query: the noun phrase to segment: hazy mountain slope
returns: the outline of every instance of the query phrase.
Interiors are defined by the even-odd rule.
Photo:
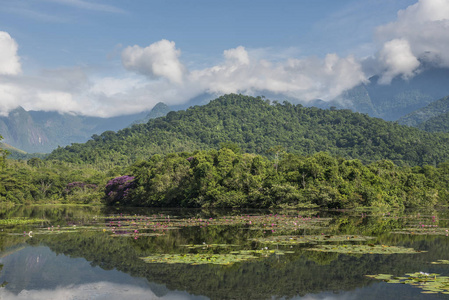
[[[60,114],[56,112],[32,111],[26,111],[21,107],[10,112],[7,117],[0,117],[0,133],[4,138],[4,142],[30,153],[47,153],[60,146],[64,146],[73,143],[85,142],[94,134],[98,134],[107,130],[119,130],[129,125],[135,120],[145,116],[147,112],[132,115],[109,118],[88,117],[66,114]]]
[[[170,107],[165,104],[161,102],[158,102],[147,115],[142,119],[137,120],[132,124],[142,124],[146,123],[151,119],[152,119],[164,116],[173,109],[170,108]]]
[[[376,76],[371,78],[369,83],[355,87],[354,89],[348,91],[337,99],[341,102],[343,106],[359,112],[366,113],[372,116],[380,117],[386,120],[396,120],[437,100],[449,95],[449,68],[430,68],[405,81],[402,77],[397,77],[389,84],[382,84],[378,83],[380,77]]]
[[[417,110],[399,119],[398,122],[400,124],[417,127],[421,124],[434,118],[436,118],[449,112],[449,96],[445,97],[431,103],[425,107]],[[444,120],[444,116],[442,119]]]
[[[308,108],[298,105],[273,103],[259,98],[232,94],[223,96],[203,106],[195,106],[185,111],[171,112],[164,117],[151,120],[146,124],[135,125],[118,132],[106,132],[83,144],[77,144],[63,148],[59,148],[50,154],[49,159],[60,159],[76,163],[96,163],[110,166],[116,164],[127,164],[140,159],[148,159],[151,155],[182,151],[193,151],[197,149],[216,148],[223,142],[235,142],[246,152],[266,154],[269,149],[281,145],[286,151],[304,154],[309,154],[324,151],[350,158],[358,158],[364,161],[390,159],[398,163],[405,162],[409,164],[435,164],[449,159],[449,134],[433,134],[412,128],[346,110],[324,110],[312,107]]]
[[[6,156],[10,159],[16,159],[14,160],[22,159],[24,160],[29,159],[35,157],[41,158],[45,158],[46,154],[40,153],[28,153],[20,149],[14,147],[8,144],[0,142],[0,149],[3,149],[8,151],[8,156]]]
[[[449,111],[446,111],[446,112],[432,118],[431,118],[424,122],[418,125],[417,127],[423,130],[430,132],[449,132]]]

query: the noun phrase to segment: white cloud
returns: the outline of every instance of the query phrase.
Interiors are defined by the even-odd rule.
[[[45,0],[51,2],[55,2],[59,4],[75,7],[88,10],[98,11],[112,13],[124,13],[124,10],[118,8],[110,5],[94,3],[92,1],[76,0]]]
[[[225,57],[227,61],[235,65],[247,65],[250,63],[248,53],[245,49],[244,47],[240,46],[234,49],[225,50],[224,53],[224,57]]]
[[[129,70],[155,78],[162,77],[168,79],[174,83],[181,84],[183,80],[185,69],[184,65],[178,60],[181,53],[180,50],[176,49],[174,41],[161,40],[145,48],[136,45],[131,47],[127,47],[122,53],[122,62],[124,67]]]
[[[420,63],[417,58],[413,54],[409,44],[407,40],[403,39],[394,39],[384,44],[384,45],[379,54],[379,60],[381,64],[386,68],[379,81],[379,83],[384,84],[389,84],[394,77],[401,75],[405,79],[412,77],[414,75],[414,71],[419,67]]]
[[[318,98],[330,100],[365,80],[360,64],[351,56],[342,58],[332,53],[322,59],[315,57],[300,59],[282,59],[278,57],[271,62],[260,57],[260,51],[248,51],[242,46],[223,51],[223,61],[211,67],[189,71],[180,60],[181,51],[175,47],[175,43],[165,40],[161,40],[146,47],[134,46],[125,48],[122,53],[122,63],[125,68],[138,74],[129,73],[124,76],[118,77],[92,75],[81,67],[45,70],[34,76],[21,75],[7,78],[0,77],[0,95],[3,100],[0,105],[0,111],[3,115],[19,105],[28,110],[51,110],[103,117],[134,113],[148,110],[161,101],[169,105],[181,104],[196,96],[205,93],[217,94],[232,93],[256,94],[265,91],[286,95],[292,99],[306,101]]]
[[[398,75],[409,77],[419,68],[420,64],[417,64],[415,59],[428,62],[443,67],[449,67],[449,33],[449,1],[445,0],[420,0],[416,3],[408,7],[404,10],[400,10],[395,21],[377,28],[376,34],[377,40],[381,45],[380,61],[385,64],[386,69],[385,82],[388,82],[390,77]],[[399,51],[402,47],[404,51],[402,58]]]
[[[54,110],[102,117],[134,113],[150,109],[157,103],[161,101],[169,105],[177,105],[203,93],[219,94],[236,93],[257,94],[263,92],[284,95],[290,99],[305,101],[316,99],[331,100],[337,97],[343,92],[365,81],[368,75],[381,74],[380,83],[388,84],[396,75],[407,79],[419,72],[423,61],[449,67],[449,14],[449,0],[420,0],[416,4],[398,12],[396,21],[377,28],[376,41],[379,51],[371,57],[363,61],[364,70],[360,61],[351,55],[343,57],[336,54],[328,54],[324,57],[300,57],[299,48],[281,49],[247,49],[242,46],[224,50],[221,61],[205,67],[187,69],[192,63],[182,61],[181,52],[173,41],[161,40],[147,46],[128,46],[121,53],[121,70],[118,76],[106,76],[78,67],[42,71],[35,76],[21,74],[20,58],[17,53],[18,45],[8,33],[0,31],[0,114],[4,114],[21,104],[26,109]],[[47,0],[88,9],[102,9],[95,6],[89,8],[87,1],[75,0]]]
[[[21,71],[21,66],[19,57],[17,53],[18,47],[17,43],[11,37],[7,32],[0,31],[0,75],[18,75]]]
[[[288,59],[274,63],[269,61],[252,59],[244,48],[240,47],[224,51],[225,61],[221,64],[205,69],[192,71],[189,75],[190,85],[198,84],[205,91],[215,93],[251,93],[264,90],[275,93],[280,93],[299,100],[306,101],[320,98],[326,100],[331,100],[345,90],[351,88],[365,80],[360,64],[352,57],[341,58],[334,54],[329,54],[323,60],[315,57],[300,59]]]
[[[0,116],[7,116],[8,112],[12,110],[18,106],[20,102],[19,101],[21,93],[21,88],[14,85],[6,84],[0,82]]]

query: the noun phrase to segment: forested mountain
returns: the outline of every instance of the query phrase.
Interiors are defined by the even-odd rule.
[[[7,117],[0,117],[0,133],[4,138],[5,143],[29,153],[48,153],[59,146],[63,146],[78,142],[79,143],[87,141],[94,134],[98,134],[108,130],[116,131],[130,125],[133,122],[138,119],[142,119],[149,112],[143,112],[138,114],[108,118],[89,117],[69,114],[60,114],[56,112],[32,111],[26,111],[21,107],[10,112]]]
[[[417,127],[423,130],[430,132],[449,132],[449,111],[429,119],[426,121],[418,125]]]
[[[151,120],[146,124],[140,124],[115,132],[108,131],[100,135],[96,135],[87,143],[58,148],[49,155],[48,159],[59,159],[74,163],[91,163],[106,167],[129,164],[138,160],[146,160],[154,154],[159,154],[215,148],[219,148],[221,143],[231,142],[236,144],[245,152],[267,155],[269,150],[279,146],[288,152],[307,155],[322,151],[348,158],[357,158],[365,162],[383,159],[389,159],[398,164],[422,165],[429,164],[434,165],[449,160],[449,134],[434,134],[371,117],[367,115],[344,110],[309,108],[284,102],[284,105],[261,98],[232,94],[220,97],[206,105],[192,107],[185,111],[171,112],[164,117]]]
[[[142,119],[137,120],[132,124],[141,124],[146,123],[151,119],[152,119],[164,116],[173,109],[170,108],[170,107],[165,104],[161,102],[158,102],[147,115]]]
[[[421,124],[431,120],[445,114],[449,111],[449,95],[443,98],[433,102],[428,105],[409,114],[401,118],[397,122],[400,124],[416,127],[420,127]]]

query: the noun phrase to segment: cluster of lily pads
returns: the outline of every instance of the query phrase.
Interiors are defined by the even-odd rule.
[[[286,245],[309,244],[313,244],[319,242],[346,242],[367,241],[375,238],[361,235],[329,235],[321,234],[319,235],[308,235],[290,236],[292,235],[284,236],[272,236],[260,238],[255,238],[251,240],[261,243],[276,245]]]
[[[24,225],[33,224],[44,223],[48,222],[47,220],[38,218],[9,218],[7,219],[0,219],[0,226],[3,225],[15,225],[13,226],[20,225]]]
[[[400,230],[394,231],[391,233],[398,234],[421,235],[440,235],[449,236],[449,228],[432,227],[428,226],[421,226],[419,227],[414,227],[404,228]]]
[[[253,250],[224,250],[216,251],[217,248],[230,248],[238,245],[224,244],[197,244],[182,245],[190,253],[180,254],[156,254],[142,258],[147,263],[177,263],[200,264],[208,263],[219,264],[228,264],[271,255],[280,255],[294,252],[292,246],[302,244],[316,245],[314,247],[305,249],[311,251],[332,252],[348,254],[368,254],[417,253],[421,252],[410,248],[382,245],[362,244],[375,238],[373,237],[361,235],[335,235],[329,234],[305,235],[305,229],[311,232],[328,227],[332,218],[325,218],[305,216],[298,214],[276,214],[227,216],[204,218],[199,217],[179,218],[168,215],[158,214],[149,216],[129,215],[120,214],[101,218],[96,218],[89,227],[82,224],[74,224],[70,226],[50,226],[46,228],[39,228],[32,234],[55,234],[94,231],[101,232],[116,237],[130,237],[136,239],[140,237],[150,237],[162,235],[167,231],[189,227],[231,226],[243,229],[259,230],[264,237],[251,238]],[[279,248],[279,246],[291,246],[288,251]],[[219,254],[214,252],[227,252]]]
[[[418,272],[406,274],[407,276],[400,277],[396,277],[392,275],[388,274],[368,275],[366,276],[375,279],[382,280],[388,283],[404,284],[408,284],[419,288],[423,290],[422,293],[429,294],[437,294],[435,293],[449,294],[449,276],[442,276],[438,274],[432,273]]]
[[[305,250],[313,251],[328,252],[332,252],[346,254],[412,254],[421,253],[427,251],[421,251],[410,248],[401,247],[397,246],[379,245],[370,244],[366,245],[348,245],[345,244],[341,245],[320,245],[312,248],[308,248]]]
[[[282,215],[278,214],[258,215],[225,216],[214,218],[175,218],[160,214],[162,215],[144,216],[124,216],[122,215],[108,218],[108,222],[107,226],[113,227],[132,226],[143,226],[149,229],[157,230],[178,229],[184,227],[199,226],[197,227],[218,226],[237,226],[246,227],[250,229],[269,231],[273,232],[280,231],[289,231],[303,229],[316,229],[329,224],[330,218],[310,217],[298,215]]]
[[[142,258],[144,262],[151,263],[162,263],[173,264],[178,263],[195,265],[206,264],[230,265],[236,262],[240,262],[252,259],[256,259],[258,257],[253,255],[247,254],[199,254],[201,253],[193,254],[188,253],[186,254],[156,254]]]

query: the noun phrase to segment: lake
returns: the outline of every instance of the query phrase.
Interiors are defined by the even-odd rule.
[[[449,299],[449,210],[435,210],[376,212],[348,210],[335,211],[305,210],[231,210],[121,209],[101,207],[43,206],[18,206],[10,208],[0,208],[0,299],[240,299]]]

